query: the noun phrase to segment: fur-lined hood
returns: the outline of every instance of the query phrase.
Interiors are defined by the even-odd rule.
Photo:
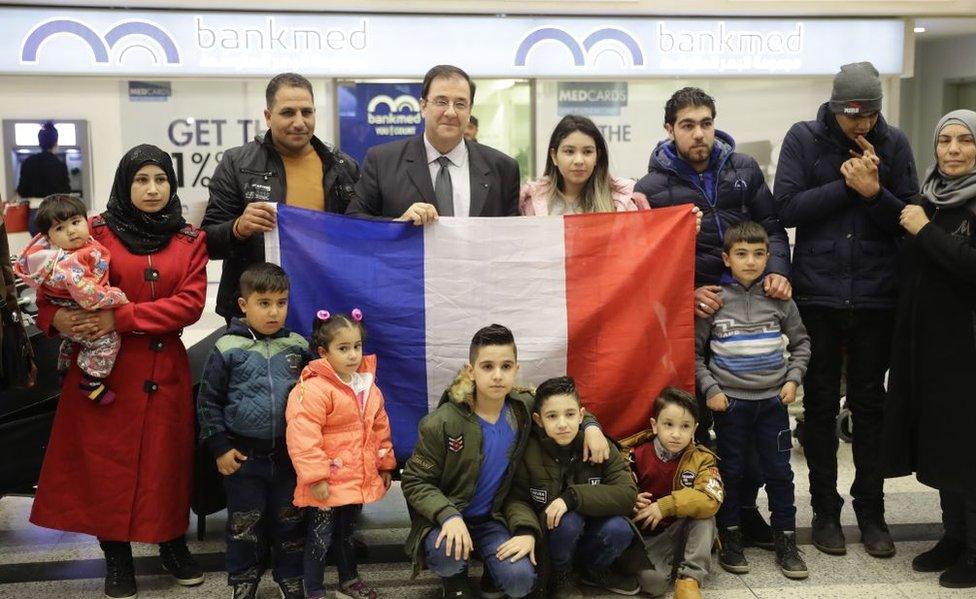
[[[461,406],[467,406],[470,410],[473,406],[475,388],[474,383],[466,374],[463,366],[457,374],[451,384],[443,393],[438,406],[449,402]],[[530,413],[534,403],[534,396],[535,388],[515,385],[507,397],[521,401],[526,404]]]

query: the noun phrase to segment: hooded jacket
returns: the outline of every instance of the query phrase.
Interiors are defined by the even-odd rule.
[[[308,342],[301,336],[284,328],[272,335],[264,336],[253,331],[242,319],[233,318],[225,335],[219,338],[210,353],[202,375],[197,397],[197,414],[200,427],[200,439],[206,443],[216,459],[234,447],[233,438],[240,437],[277,443],[285,437],[285,409],[289,394],[308,358]]]
[[[519,205],[520,214],[526,216],[545,216],[549,214],[548,198],[545,192],[549,184],[549,178],[544,176],[536,180],[525,183],[520,190]],[[611,195],[616,212],[643,210],[649,209],[647,198],[642,194],[634,192],[635,182],[631,179],[611,176]]]
[[[417,576],[423,563],[423,539],[436,526],[440,526],[449,518],[460,515],[473,497],[480,473],[482,434],[477,416],[473,410],[474,383],[461,371],[450,387],[444,392],[436,409],[420,421],[416,445],[402,472],[401,489],[407,502],[411,518],[411,528],[405,547],[407,555],[411,556],[414,568],[413,575]],[[521,460],[532,428],[531,414],[534,406],[534,397],[530,389],[518,388],[509,393],[505,400],[518,424],[516,441],[509,455],[509,466],[492,502],[491,517],[512,529],[504,514],[504,503],[510,489],[515,470],[512,466]],[[582,427],[597,424],[593,417],[586,414]]]
[[[252,264],[265,261],[263,234],[256,234],[244,240],[237,239],[233,232],[234,223],[250,202],[265,202],[284,203],[287,187],[285,167],[280,155],[274,147],[270,130],[262,137],[257,137],[249,143],[225,151],[208,186],[210,196],[201,226],[207,234],[209,256],[211,260],[224,260],[216,305],[216,313],[227,318],[241,315],[237,303],[239,279],[244,270]],[[359,168],[351,157],[327,145],[313,136],[310,143],[322,162],[325,211],[342,214],[355,195],[355,185],[359,178]]]
[[[81,309],[90,310],[111,309],[129,302],[121,290],[108,284],[111,254],[107,248],[90,236],[83,247],[72,251],[52,246],[42,233],[31,239],[13,267],[14,271],[26,284],[35,289],[42,287],[49,298],[75,301]]]
[[[785,137],[780,151],[775,183],[775,199],[779,218],[785,226],[796,228],[793,262],[793,287],[796,304],[835,308],[891,308],[895,305],[898,288],[897,271],[898,240],[904,235],[899,223],[900,212],[919,192],[915,163],[907,138],[881,116],[866,138],[873,146],[880,160],[879,173],[880,192],[873,198],[865,198],[847,186],[840,171],[841,165],[851,157],[850,150],[861,150],[842,133],[826,103],[820,107],[816,120],[794,124]]]
[[[342,381],[327,360],[320,358],[309,363],[304,369],[297,384],[290,393],[286,413],[288,450],[297,474],[294,504],[299,507],[312,506],[322,508],[375,502],[385,495],[386,489],[379,473],[396,469],[389,419],[384,407],[383,395],[375,383],[376,355],[366,355],[357,371],[369,379],[362,410],[353,389]],[[325,480],[329,486],[329,494],[325,501],[317,500],[310,491],[311,485]]]
[[[652,153],[649,163],[649,172],[636,184],[635,191],[644,194],[652,208],[694,203],[702,210],[701,228],[696,239],[695,286],[719,284],[727,270],[721,258],[725,231],[734,224],[751,219],[764,227],[770,239],[768,272],[790,277],[789,243],[785,230],[777,218],[772,197],[758,163],[750,156],[735,152],[735,141],[727,133],[717,130],[708,169],[700,174],[677,155],[673,140],[662,140]]]

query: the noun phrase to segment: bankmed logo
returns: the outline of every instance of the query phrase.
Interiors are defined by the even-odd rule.
[[[619,56],[623,65],[633,67],[644,66],[644,55],[640,45],[632,35],[620,28],[608,27],[599,29],[586,36],[581,44],[574,36],[563,29],[554,27],[544,27],[529,32],[523,39],[516,50],[514,65],[525,67],[530,51],[537,45],[544,42],[556,42],[562,44],[571,54],[574,66],[580,67],[588,66],[587,61],[594,47],[601,44],[601,53],[610,52]]]
[[[382,94],[373,97],[367,105],[367,121],[377,136],[411,136],[417,134],[422,118],[418,99],[410,95],[401,95],[394,98],[388,95]],[[381,106],[385,106],[387,111],[381,112],[377,109]]]
[[[85,42],[92,51],[96,64],[107,64],[111,62],[110,53],[122,40],[132,36],[136,39],[148,38],[158,44],[158,48],[153,44],[129,43],[115,59],[115,63],[121,63],[126,52],[133,48],[140,48],[150,52],[156,64],[181,65],[180,53],[171,35],[158,25],[147,20],[131,20],[120,22],[113,26],[101,36],[85,23],[77,20],[60,18],[46,21],[37,25],[26,35],[22,44],[20,62],[24,64],[37,63],[40,49],[49,39],[60,36],[73,36]]]

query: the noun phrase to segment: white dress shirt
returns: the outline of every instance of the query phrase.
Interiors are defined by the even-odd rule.
[[[452,183],[454,216],[463,217],[469,216],[471,199],[470,175],[468,161],[468,151],[463,139],[451,151],[444,155],[451,161],[448,168]],[[436,185],[436,178],[441,166],[437,161],[442,155],[430,142],[424,134],[423,138],[425,146],[432,185]]]

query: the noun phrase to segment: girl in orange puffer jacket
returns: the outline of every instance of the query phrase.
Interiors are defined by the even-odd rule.
[[[396,463],[392,447],[391,432],[382,394],[375,384],[376,356],[362,356],[363,330],[361,310],[356,309],[348,316],[320,310],[316,315],[311,342],[321,358],[308,363],[290,395],[286,412],[288,449],[298,476],[294,500],[296,506],[310,508],[305,549],[305,591],[308,598],[325,598],[323,579],[326,555],[333,539],[336,545],[334,553],[340,581],[337,597],[376,599],[378,593],[359,578],[352,543],[353,527],[363,505],[381,499],[389,487]]]

